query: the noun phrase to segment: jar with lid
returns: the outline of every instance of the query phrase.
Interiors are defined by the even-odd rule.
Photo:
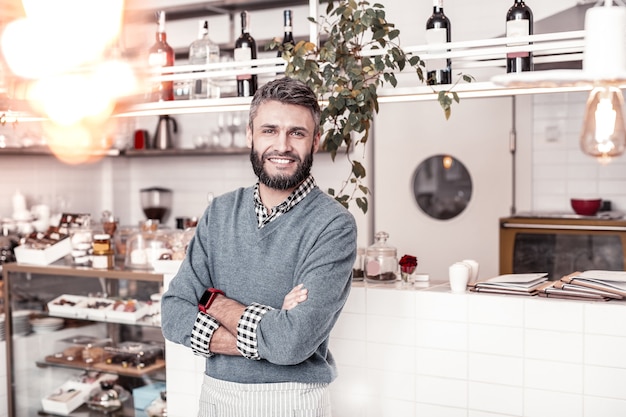
[[[112,248],[111,237],[109,234],[103,233],[93,235],[91,263],[92,261],[92,267],[96,269],[112,269],[114,266],[114,253]]]
[[[367,248],[366,252],[365,265],[366,278],[368,281],[381,282],[394,282],[397,278],[398,263],[397,256],[397,252],[396,248],[388,245],[386,240],[390,237],[388,233],[382,231],[375,234],[375,243]]]
[[[154,262],[160,260],[168,260],[172,259],[172,252],[168,235],[168,231],[164,230],[151,231],[138,231],[128,239],[126,246],[125,267],[132,269],[137,269],[152,270],[154,267]]]

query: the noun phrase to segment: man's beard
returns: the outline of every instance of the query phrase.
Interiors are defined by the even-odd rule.
[[[285,153],[279,153],[275,152],[263,155],[261,158],[252,145],[250,157],[254,173],[258,177],[260,182],[270,188],[277,190],[288,190],[296,187],[309,176],[313,161],[313,150],[308,154],[303,161],[295,154],[289,152]],[[284,175],[278,174],[274,176],[269,175],[264,168],[264,162],[271,157],[280,157],[282,156],[294,159],[297,163],[296,171],[291,175]]]

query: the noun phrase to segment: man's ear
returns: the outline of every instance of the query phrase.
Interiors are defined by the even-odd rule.
[[[318,132],[315,136],[313,140],[313,153],[316,153],[319,149],[321,135],[322,134]]]

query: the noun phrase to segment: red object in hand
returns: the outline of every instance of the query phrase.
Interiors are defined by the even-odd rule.
[[[223,291],[215,288],[208,288],[203,295],[199,301],[198,308],[199,306],[199,311],[204,312],[202,313],[208,314],[207,312],[211,305],[218,295],[225,295]]]
[[[418,264],[418,261],[416,257],[411,255],[405,255],[400,259],[399,264],[401,268],[401,272],[407,273],[408,274],[412,274],[415,270]]]

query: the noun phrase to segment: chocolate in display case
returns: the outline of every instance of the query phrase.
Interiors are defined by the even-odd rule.
[[[108,356],[105,362],[111,365],[117,365],[126,368],[130,368],[143,369],[155,365],[159,360],[163,360],[164,356],[164,348],[163,344],[135,342],[123,342],[114,346],[110,346],[106,348]]]
[[[112,344],[112,339],[108,338],[98,338],[90,336],[78,336],[62,339],[57,341],[56,353],[46,356],[45,361],[52,363],[79,366],[87,365],[92,366],[97,363],[104,362],[107,358],[108,353],[104,348]]]

